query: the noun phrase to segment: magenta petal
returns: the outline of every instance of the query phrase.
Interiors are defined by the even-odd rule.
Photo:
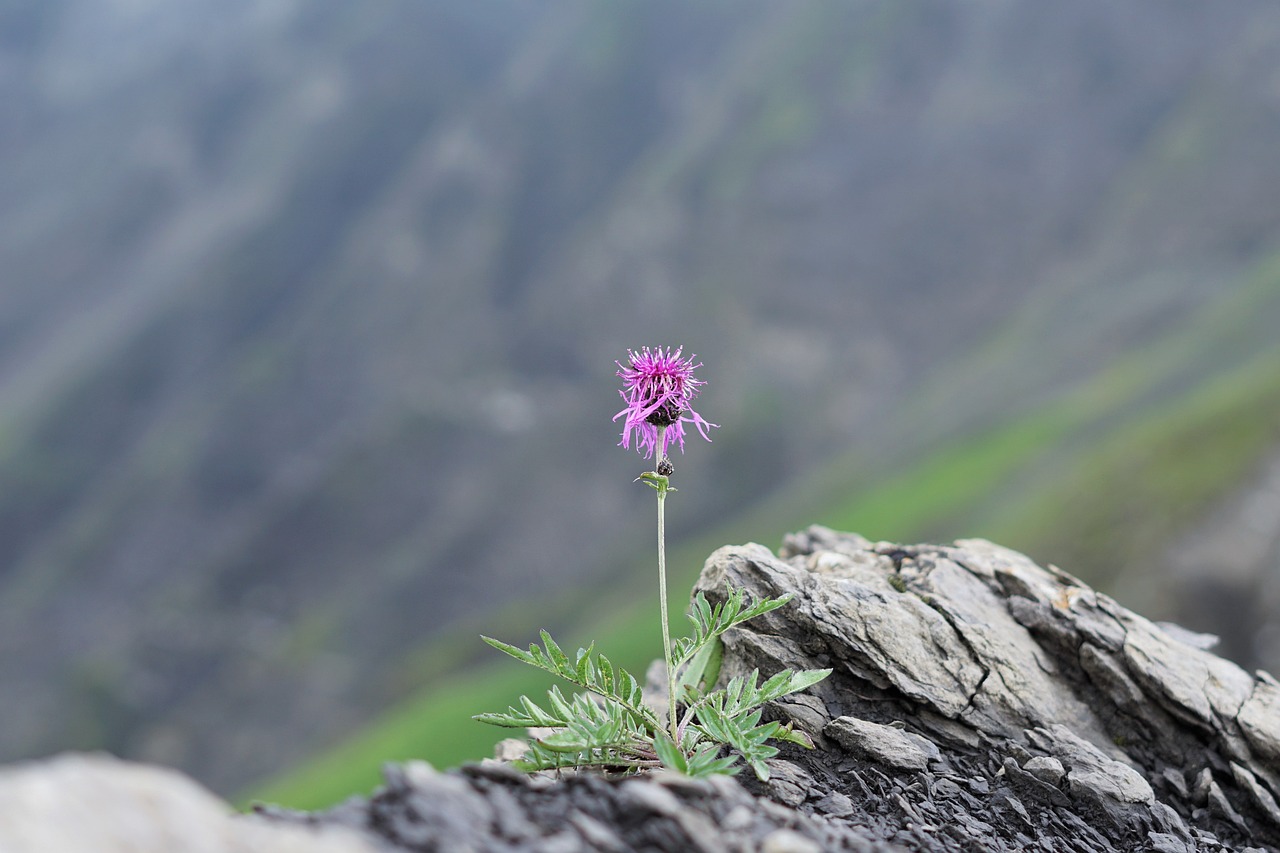
[[[675,350],[645,347],[638,352],[628,349],[628,363],[615,362],[619,369],[616,374],[624,380],[624,389],[619,392],[627,406],[612,419],[625,418],[620,446],[630,446],[633,429],[636,434],[636,449],[649,459],[657,448],[657,426],[647,420],[661,410],[673,417],[678,409],[679,417],[664,431],[662,452],[664,456],[672,443],[684,448],[684,422],[693,424],[704,439],[710,441],[707,428],[718,426],[708,422],[691,408],[691,402],[698,394],[704,382],[694,377],[693,371],[702,365],[694,362],[694,357],[682,359],[682,346]]]

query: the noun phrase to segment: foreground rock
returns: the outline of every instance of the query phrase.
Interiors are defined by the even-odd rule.
[[[232,815],[230,808],[202,787],[177,771],[120,761],[109,756],[68,754],[47,760],[0,767],[0,850],[4,853],[232,853],[374,853],[378,848],[372,838],[338,827],[306,828]]]
[[[391,768],[381,791],[316,815],[262,808],[256,822],[241,817],[231,832],[261,831],[265,824],[317,831],[325,842],[350,843],[327,833],[346,828],[385,851],[827,851],[1209,851],[1280,850],[1280,684],[1264,673],[1251,675],[1206,650],[1211,638],[1149,622],[1062,572],[981,540],[948,546],[875,545],[857,536],[813,528],[788,538],[779,557],[759,545],[723,548],[710,557],[697,587],[718,600],[728,582],[760,596],[795,593],[795,601],[727,635],[723,678],[758,669],[833,667],[829,680],[768,710],[813,734],[815,750],[785,749],[767,785],[748,777],[694,781],[662,774],[613,780],[590,774],[528,777],[497,761],[441,773],[420,762]],[[64,820],[67,812],[56,796],[30,808],[45,820]],[[0,775],[0,850],[81,848],[5,846],[6,787]],[[133,801],[121,808],[167,826],[174,820]],[[183,850],[287,850],[291,847],[183,846]]]
[[[1264,673],[1252,675],[1205,650],[1212,638],[1149,622],[1053,567],[1043,569],[1019,554],[976,539],[949,546],[890,546],[816,527],[788,538],[779,557],[759,545],[722,548],[710,557],[697,587],[717,601],[728,583],[760,596],[796,593],[794,602],[726,636],[725,678],[755,669],[834,667],[830,679],[770,710],[814,735],[816,750],[786,749],[767,785],[745,777],[700,783],[663,776],[611,781],[587,774],[559,779],[525,777],[495,763],[440,774],[421,764],[392,770],[381,793],[319,815],[276,814],[280,819],[313,824],[341,823],[372,833],[394,850],[865,850],[1217,851],[1280,848],[1280,684]]]

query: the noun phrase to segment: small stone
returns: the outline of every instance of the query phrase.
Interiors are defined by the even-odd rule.
[[[1148,839],[1151,845],[1151,849],[1157,853],[1196,853],[1193,849],[1184,842],[1172,835],[1153,831],[1148,833]]]
[[[812,694],[802,693],[792,695],[776,703],[776,709],[798,724],[797,728],[807,732],[819,732],[831,721],[831,716],[822,700]]]
[[[1159,775],[1171,789],[1183,799],[1188,799],[1190,794],[1185,777],[1181,771],[1171,767],[1165,767]]]
[[[1227,820],[1240,829],[1247,832],[1247,826],[1241,817],[1232,806],[1216,781],[1210,781],[1207,794],[1207,804],[1209,811]]]
[[[935,785],[934,790],[935,796],[947,799],[952,799],[960,795],[961,790],[958,784],[954,781],[950,779],[942,779]]]
[[[1155,801],[1154,792],[1145,778],[1130,766],[1105,756],[1097,747],[1060,725],[1029,730],[1028,735],[1042,748],[1058,757],[1068,770],[1066,776],[1068,787],[1073,796],[1083,796],[1105,805],[1107,801],[1123,804],[1142,804],[1149,805]]]
[[[781,802],[794,807],[798,806],[806,800],[813,785],[812,777],[801,767],[793,762],[779,759],[770,762],[771,776],[767,784],[771,793]]]
[[[1236,763],[1231,763],[1231,768],[1233,775],[1239,786],[1247,792],[1254,803],[1273,825],[1280,826],[1280,809],[1271,793],[1265,789],[1248,769]]]
[[[675,816],[681,811],[682,807],[678,799],[667,789],[656,785],[649,781],[637,779],[622,783],[619,787],[620,793],[633,805],[641,809],[668,816]]]
[[[755,819],[751,809],[744,805],[739,805],[732,808],[721,821],[721,825],[727,830],[736,831],[744,830],[750,827],[753,823]]]
[[[852,800],[844,794],[835,791],[816,801],[815,806],[816,810],[834,817],[846,817],[854,813],[855,809]]]
[[[1022,769],[1031,775],[1042,781],[1055,786],[1059,784],[1066,772],[1061,761],[1055,758],[1044,756],[1036,756],[1029,759],[1023,764]]]
[[[786,829],[780,829],[772,832],[763,839],[760,848],[761,853],[822,853],[821,848],[816,842],[792,830]]]
[[[806,791],[788,779],[771,778],[768,783],[769,792],[779,801],[793,807],[797,807],[805,801],[807,797]]]
[[[895,728],[847,716],[835,718],[824,730],[824,734],[855,754],[895,769],[910,770],[923,770],[927,768],[930,758],[938,752],[937,747],[924,738]]]
[[[66,753],[50,759],[8,765],[0,769],[0,849],[8,853],[54,853],[58,851],[94,851],[98,853],[219,853],[232,850],[259,853],[374,853],[374,844],[365,836],[336,825],[301,825],[271,820],[264,816],[237,817],[223,801],[177,770],[119,760],[107,755]]]
[[[1249,698],[1245,701],[1236,718],[1248,742],[1264,759],[1274,762],[1280,762],[1280,683],[1266,673],[1258,671],[1258,679]]]

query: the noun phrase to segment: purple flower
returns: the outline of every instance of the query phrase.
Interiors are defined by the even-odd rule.
[[[640,352],[628,350],[628,365],[616,362],[619,368],[617,375],[624,380],[624,389],[619,392],[627,405],[612,420],[625,416],[624,426],[619,446],[630,446],[633,430],[636,434],[636,449],[648,458],[652,457],[657,444],[658,426],[666,426],[661,454],[665,458],[669,446],[674,442],[684,449],[684,423],[694,424],[704,439],[710,441],[707,428],[719,426],[706,421],[689,407],[704,382],[693,377],[693,372],[701,363],[694,364],[694,357],[681,359],[682,347],[675,350],[644,347]]]

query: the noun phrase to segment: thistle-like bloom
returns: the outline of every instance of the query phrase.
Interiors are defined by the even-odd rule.
[[[619,368],[616,375],[624,380],[624,389],[619,392],[627,405],[612,420],[626,416],[619,446],[630,446],[634,430],[637,451],[649,458],[653,456],[657,443],[659,426],[665,426],[661,456],[665,457],[669,446],[674,442],[684,451],[684,424],[694,424],[704,439],[710,441],[707,428],[719,426],[710,423],[693,411],[690,405],[704,382],[693,377],[693,372],[701,363],[694,364],[694,357],[681,359],[682,347],[675,350],[644,347],[640,352],[628,350],[628,365],[616,362]]]

